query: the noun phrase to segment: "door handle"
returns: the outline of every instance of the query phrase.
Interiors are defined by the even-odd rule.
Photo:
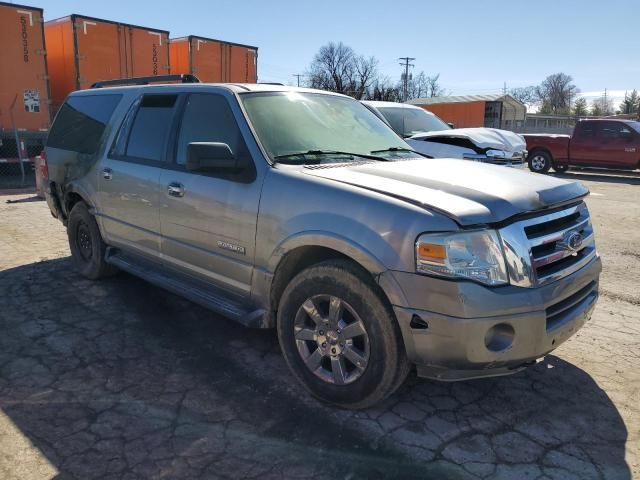
[[[110,180],[112,179],[112,170],[109,168],[104,168],[102,172],[103,179]]]
[[[185,192],[184,190],[184,186],[181,184],[177,182],[171,182],[167,187],[168,194],[171,196],[178,197],[183,197]]]

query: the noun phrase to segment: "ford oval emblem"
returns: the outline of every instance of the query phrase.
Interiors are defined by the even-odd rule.
[[[577,251],[581,246],[583,241],[583,237],[581,233],[573,231],[566,238],[566,239],[563,243],[567,250],[573,251]]]

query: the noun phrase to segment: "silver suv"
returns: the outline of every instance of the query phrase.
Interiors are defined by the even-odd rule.
[[[578,330],[590,316],[596,302],[601,264],[596,251],[589,213],[582,199],[589,193],[581,184],[463,160],[422,158],[366,107],[349,97],[326,92],[282,86],[184,83],[89,89],[71,94],[57,115],[46,146],[48,207],[67,227],[73,263],[80,273],[94,280],[122,269],[251,327],[276,328],[283,354],[293,374],[315,397],[344,407],[363,408],[382,400],[401,385],[414,364],[419,376],[443,380],[458,380],[515,373],[554,349]]]

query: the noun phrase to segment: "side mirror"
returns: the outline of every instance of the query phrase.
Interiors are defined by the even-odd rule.
[[[453,129],[455,129],[456,128],[454,123],[450,122],[447,122],[447,125]]]
[[[215,142],[190,142],[187,148],[187,157],[186,168],[191,171],[222,170],[232,170],[240,168],[241,166],[228,144]]]

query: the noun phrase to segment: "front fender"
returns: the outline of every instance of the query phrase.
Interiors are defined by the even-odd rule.
[[[368,249],[348,238],[335,233],[315,230],[310,230],[297,233],[288,237],[278,244],[274,250],[268,261],[267,267],[270,272],[274,272],[282,258],[289,252],[299,247],[312,246],[319,246],[332,249],[354,260],[370,272],[375,275],[379,274],[387,270],[384,264],[371,252]]]

